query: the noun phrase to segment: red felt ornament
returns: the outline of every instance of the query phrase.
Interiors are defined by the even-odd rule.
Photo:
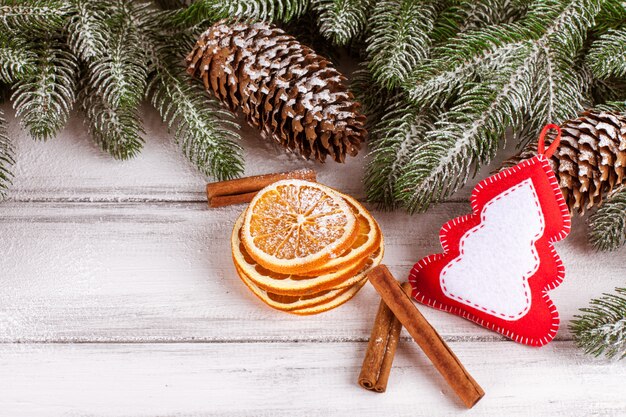
[[[432,255],[417,262],[410,273],[409,280],[413,288],[413,297],[419,302],[461,316],[523,344],[541,346],[554,339],[559,326],[559,315],[547,292],[560,284],[564,277],[564,267],[552,243],[563,239],[570,231],[570,215],[548,160],[558,146],[560,138],[560,128],[551,124],[544,127],[538,140],[538,155],[482,181],[474,188],[471,198],[473,213],[449,221],[441,227],[440,236],[443,253]],[[559,133],[549,147],[545,149],[545,135],[552,128]]]

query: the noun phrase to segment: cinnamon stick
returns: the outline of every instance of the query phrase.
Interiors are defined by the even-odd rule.
[[[277,181],[285,179],[300,179],[312,181],[316,181],[316,171],[309,169],[294,170],[296,171],[269,174],[247,177],[231,180],[216,182],[207,184],[206,189],[209,205],[211,207],[220,207],[228,205],[250,202],[257,192],[263,188]]]
[[[369,341],[362,367],[358,380],[359,385],[366,389],[381,393],[385,392],[402,326],[399,321],[383,300],[381,300]]]
[[[384,265],[379,265],[368,274],[369,279],[386,304],[406,329],[447,382],[468,408],[473,407],[484,395],[484,391],[467,371],[456,356],[441,337],[419,311],[409,296],[405,293],[400,285]]]

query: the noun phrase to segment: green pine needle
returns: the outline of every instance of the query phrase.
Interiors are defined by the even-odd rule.
[[[477,76],[479,71],[484,75],[501,70],[501,65],[519,60],[521,55],[526,52],[537,34],[518,24],[503,24],[461,34],[447,43],[431,50],[432,57],[424,62],[414,70],[405,87],[410,99],[418,106],[424,106],[443,103],[458,92],[468,80],[472,80]]]
[[[523,17],[531,0],[455,0],[451,1],[443,2],[445,7],[439,12],[437,17],[431,34],[431,38],[434,43],[442,43],[462,32],[469,30],[477,29],[489,25],[495,25],[505,23],[510,23]]]
[[[576,57],[594,17],[599,11],[598,1],[580,0],[555,7],[554,2],[537,2],[522,23],[506,24],[464,33],[443,47],[438,48],[431,59],[415,72],[416,85],[408,85],[409,96],[417,106],[450,104],[450,109],[441,115],[433,130],[427,133],[423,144],[417,147],[409,162],[406,173],[398,181],[402,199],[410,212],[426,210],[431,204],[444,200],[466,182],[471,172],[492,159],[504,137],[507,127],[511,126],[517,131],[525,130],[529,121],[534,128],[548,122],[559,122],[574,115],[581,108],[584,97],[582,77],[571,70],[569,63]]]
[[[397,207],[399,201],[398,196],[401,192],[398,188],[398,181],[406,170],[407,164],[417,148],[421,145],[426,133],[433,128],[434,111],[421,111],[406,102],[403,96],[397,96],[394,104],[387,107],[387,112],[370,133],[370,142],[371,150],[365,178],[368,200],[378,203],[382,209],[393,209]]]
[[[593,43],[586,58],[586,62],[595,77],[603,79],[611,77],[622,77],[626,76],[626,29],[618,29],[616,30],[610,30]]]
[[[125,160],[134,157],[141,151],[144,141],[141,135],[145,133],[139,113],[136,107],[128,106],[114,107],[88,82],[84,82],[85,86],[81,94],[80,100],[81,108],[85,115],[86,122],[90,135],[101,148],[117,159]]]
[[[113,16],[103,23],[102,33],[107,37],[107,47],[103,54],[96,55],[89,62],[90,84],[112,108],[136,108],[144,97],[147,83],[147,70],[148,60],[145,52],[141,47],[141,39],[134,22],[141,18],[144,8],[141,4],[137,5],[129,3],[108,11]]]
[[[168,19],[176,25],[185,26],[207,25],[221,19],[249,19],[257,21],[278,22],[286,22],[303,15],[308,9],[310,0],[199,0],[192,3],[189,7],[172,12]]]
[[[35,71],[35,67],[36,55],[30,49],[31,46],[25,41],[19,37],[7,38],[0,34],[0,68],[0,82],[11,84],[19,80],[24,78]]]
[[[596,249],[606,251],[615,250],[626,244],[626,186],[613,193],[590,218],[590,227],[589,238],[591,243]]]
[[[412,0],[384,0],[376,3],[370,20],[371,34],[368,40],[367,50],[370,61],[370,69],[376,81],[390,89],[398,86],[405,81],[409,73],[416,67],[417,63],[428,55],[430,43],[429,33],[432,29],[436,13],[435,5],[431,2],[419,2]]]
[[[29,75],[15,85],[15,90],[11,98],[18,117],[33,138],[45,140],[57,134],[65,125],[76,98],[76,83],[78,66],[74,55],[65,49],[65,45],[55,39],[37,41],[37,47],[33,51],[37,56],[35,63],[35,70]]]
[[[6,197],[6,192],[12,181],[12,174],[10,169],[14,163],[14,153],[12,144],[8,136],[6,121],[4,117],[4,113],[0,109],[0,201]]]
[[[204,173],[220,180],[229,179],[240,175],[243,171],[243,164],[240,146],[235,142],[239,140],[239,136],[233,129],[237,126],[233,121],[233,115],[220,108],[219,103],[209,98],[198,84],[190,85],[182,73],[174,73],[169,69],[161,68],[150,84],[149,89],[152,103],[168,126],[174,133],[174,137],[190,160]]]
[[[605,294],[600,298],[591,300],[590,307],[581,309],[584,314],[575,316],[576,319],[571,322],[569,327],[574,335],[574,339],[578,347],[582,348],[587,353],[596,356],[604,355],[609,358],[615,358],[622,359],[626,357],[626,288],[616,288],[616,294]]]
[[[181,44],[181,40],[171,36],[166,38],[151,30],[146,30],[144,34],[150,40],[152,47],[148,52],[151,60],[151,72],[154,74],[148,86],[148,96],[152,104],[159,112],[163,120],[174,134],[174,138],[179,144],[185,154],[200,171],[219,180],[229,179],[241,175],[243,171],[242,149],[239,144],[240,137],[237,131],[239,127],[231,113],[221,107],[215,99],[211,98],[199,83],[190,83],[189,77],[184,71],[183,59],[171,45]]]
[[[375,82],[371,73],[368,68],[371,64],[366,61],[361,63],[358,69],[353,72],[350,83],[350,88],[357,100],[361,105],[361,109],[367,116],[367,121],[368,131],[375,127],[381,119],[387,112],[389,107],[395,105],[397,98],[402,95],[399,89],[390,90]]]
[[[596,23],[595,32],[603,32],[608,29],[621,27],[626,21],[626,8],[622,0],[604,0],[601,5],[601,9],[596,19]]]
[[[12,34],[23,33],[50,32],[58,29],[63,26],[71,8],[67,1],[57,0],[0,0],[0,28]]]
[[[367,22],[367,18],[370,14],[370,6],[374,3],[370,0],[312,0],[312,4],[313,8],[318,15],[319,27],[320,33],[337,45],[346,45],[352,40],[356,38],[363,33]]]
[[[107,50],[107,44],[108,40],[105,21],[108,17],[103,2],[95,0],[73,0],[71,4],[74,13],[69,20],[67,27],[68,39],[68,43],[73,53],[78,57],[87,62],[96,57],[104,55]]]

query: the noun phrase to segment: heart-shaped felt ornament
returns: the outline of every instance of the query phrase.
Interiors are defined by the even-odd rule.
[[[482,181],[474,188],[471,198],[473,213],[449,221],[441,227],[440,236],[443,253],[432,255],[417,262],[410,273],[409,280],[413,288],[413,297],[419,302],[461,316],[523,344],[541,346],[554,339],[559,326],[558,311],[546,293],[560,284],[564,277],[564,267],[552,243],[563,239],[570,231],[570,218],[568,209],[548,160],[558,145],[560,138],[560,128],[555,125],[547,125],[541,133],[538,145],[538,155]],[[547,150],[544,145],[545,135],[551,128],[559,132]]]

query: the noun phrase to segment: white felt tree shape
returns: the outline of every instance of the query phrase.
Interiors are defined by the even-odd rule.
[[[481,213],[481,223],[465,233],[460,242],[461,254],[446,265],[440,276],[442,289],[446,295],[468,305],[507,320],[515,320],[526,314],[530,309],[531,301],[528,279],[538,270],[539,262],[535,242],[542,236],[545,229],[545,221],[533,183],[528,179],[502,193],[485,205]]]

